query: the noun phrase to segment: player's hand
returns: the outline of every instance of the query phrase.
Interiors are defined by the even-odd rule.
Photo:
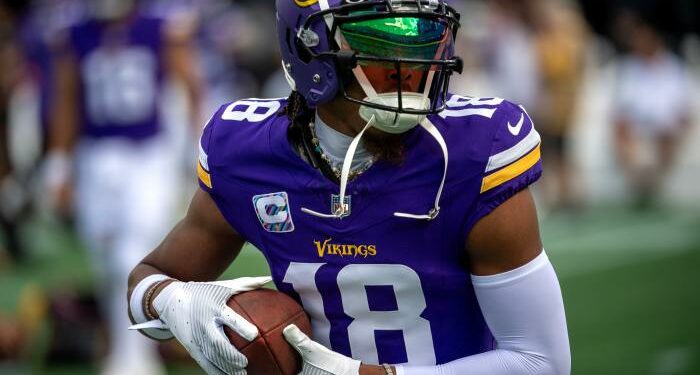
[[[63,218],[68,218],[71,216],[73,204],[73,194],[74,190],[72,184],[67,183],[57,187],[51,191],[53,206],[57,213]]]
[[[162,290],[153,301],[153,308],[158,314],[160,319],[183,345],[199,365],[210,375],[245,375],[248,362],[246,357],[231,344],[224,332],[223,326],[227,326],[244,338],[251,341],[259,335],[257,327],[229,308],[226,303],[232,295],[260,288],[272,279],[268,277],[247,277],[224,281],[202,283],[188,282],[173,282]]]
[[[71,178],[72,172],[72,162],[70,156],[64,152],[56,151],[51,151],[47,156],[44,162],[43,169],[44,188],[47,191],[50,205],[60,216],[65,218],[70,217],[73,200],[73,186]]]
[[[320,344],[313,341],[306,335],[295,325],[292,324],[284,328],[283,333],[285,338],[296,351],[300,353],[303,361],[302,370],[299,375],[358,375],[361,362],[332,351]]]

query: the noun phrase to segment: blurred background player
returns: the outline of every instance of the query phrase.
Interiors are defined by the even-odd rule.
[[[22,188],[15,175],[13,166],[10,159],[9,118],[8,114],[12,94],[25,74],[22,54],[17,35],[17,27],[20,11],[23,6],[20,2],[6,3],[2,2],[0,6],[0,228],[5,239],[5,247],[13,262],[21,261],[25,255],[18,232],[17,223],[25,201],[25,195]]]
[[[124,313],[128,307],[124,298],[128,272],[159,240],[171,219],[177,194],[176,157],[162,120],[171,108],[160,108],[162,85],[167,75],[175,76],[187,89],[192,116],[197,119],[200,88],[194,70],[194,62],[189,40],[193,25],[179,18],[177,26],[139,13],[133,1],[115,0],[95,0],[88,3],[89,17],[68,29],[58,47],[54,66],[55,78],[51,128],[49,134],[49,153],[47,157],[47,187],[58,212],[67,218],[74,210],[79,235],[91,254],[92,263],[99,282],[97,296],[109,325],[109,353],[102,369],[102,374],[158,374],[163,372],[153,345],[135,333],[126,330],[130,322]]]
[[[527,2],[508,0],[497,0],[487,2],[488,7],[486,24],[487,30],[480,42],[482,59],[481,64],[488,77],[490,95],[494,95],[511,100],[527,108],[534,108],[537,100],[539,81],[538,63],[536,50],[533,48],[534,40],[527,17]]]
[[[575,5],[556,0],[532,0],[527,2],[526,15],[533,37],[534,44],[532,48],[536,54],[539,81],[535,104],[531,113],[543,140],[542,145],[543,149],[542,156],[547,172],[543,175],[542,196],[546,209],[571,209],[579,205],[575,178],[576,173],[567,144],[578,103],[580,86],[583,78],[585,58],[586,30],[584,23]]]
[[[12,166],[9,153],[8,124],[8,111],[11,94],[23,74],[20,49],[17,42],[16,31],[16,24],[18,9],[17,4],[0,2],[0,224],[5,242],[4,247],[13,262],[21,260],[25,255],[19,245],[18,236],[14,219],[16,211],[7,209],[13,206],[12,202],[16,199],[16,195],[12,190],[11,186],[18,186],[14,179]],[[9,359],[17,359],[25,341],[25,335],[20,324],[16,318],[0,312],[0,363]],[[0,254],[0,273],[5,271],[4,254]]]
[[[614,139],[615,151],[628,185],[638,206],[645,207],[655,200],[663,183],[674,166],[679,150],[680,143],[689,126],[692,107],[693,94],[691,88],[692,79],[685,64],[673,53],[669,50],[661,33],[638,13],[623,10],[618,16],[616,22],[616,30],[626,54],[620,60],[617,65],[616,104],[614,114]]]
[[[572,164],[567,140],[578,107],[580,84],[583,78],[587,42],[585,25],[576,5],[567,1],[555,0],[499,0],[486,2],[468,2],[463,5],[463,13],[469,21],[464,23],[462,39],[458,47],[466,58],[467,73],[455,79],[457,89],[480,95],[510,98],[527,108],[543,138],[542,155],[547,171],[543,176],[543,182],[536,190],[538,200],[542,203],[544,210],[576,206],[579,199],[576,192],[575,169]]]

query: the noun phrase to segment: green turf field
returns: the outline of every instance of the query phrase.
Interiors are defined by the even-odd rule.
[[[700,291],[700,212],[657,211],[643,214],[607,209],[589,211],[577,216],[550,216],[542,221],[542,232],[548,252],[559,274],[565,298],[573,356],[573,374],[640,374],[661,375],[700,374]],[[31,234],[33,255],[26,267],[0,269],[0,312],[13,312],[22,287],[31,282],[47,290],[74,288],[90,290],[91,276],[87,263],[74,238],[43,224],[35,224],[26,231]],[[27,364],[18,367],[0,363],[0,374],[65,374],[78,375],[96,373],[94,365],[78,365],[58,368],[41,365],[42,346],[40,339],[28,356]],[[266,269],[264,262],[253,249],[247,248],[227,274],[232,275],[256,275]],[[173,374],[200,374],[196,368],[180,365],[171,367]]]

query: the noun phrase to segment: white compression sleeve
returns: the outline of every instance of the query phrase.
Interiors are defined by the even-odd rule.
[[[496,341],[496,349],[476,355],[465,357],[439,366],[397,366],[397,375],[553,375],[570,374],[571,358],[564,307],[560,288],[556,274],[544,250],[536,259],[521,267],[505,273],[491,276],[471,276],[477,298],[486,321]]]

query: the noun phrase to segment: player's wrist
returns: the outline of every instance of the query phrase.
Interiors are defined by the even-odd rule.
[[[130,316],[135,324],[132,328],[137,329],[142,333],[151,338],[158,340],[165,340],[173,337],[172,333],[167,328],[159,327],[144,327],[134,328],[137,326],[141,326],[145,324],[151,324],[156,318],[151,315],[146,303],[153,298],[149,295],[155,292],[154,286],[165,281],[173,280],[169,276],[158,274],[152,274],[141,280],[134,288],[129,300],[129,308]]]
[[[53,189],[54,190],[65,184],[70,180],[72,173],[72,158],[69,152],[61,150],[51,150],[45,158],[44,166],[45,172],[45,182],[49,189]]]
[[[177,280],[173,279],[167,279],[154,283],[149,289],[149,290],[144,297],[143,305],[147,316],[153,319],[160,319],[159,314],[153,305],[153,302],[156,298],[165,288]]]
[[[395,369],[392,365],[387,367],[392,371],[390,373],[384,365],[374,365],[360,364],[359,375],[395,375],[396,373]]]

